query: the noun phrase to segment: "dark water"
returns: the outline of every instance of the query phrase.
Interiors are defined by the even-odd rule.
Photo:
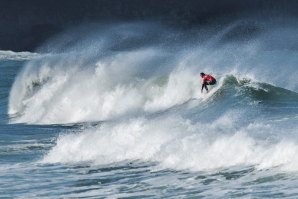
[[[223,42],[225,36],[237,23],[231,25],[224,30],[210,33],[208,41],[204,41],[206,30],[196,30],[192,33],[175,31],[164,27],[139,23],[105,26],[104,31],[94,30],[77,41],[65,42],[63,35],[52,40],[46,46],[55,49],[50,53],[44,54],[1,52],[0,68],[1,72],[0,87],[0,197],[7,198],[224,198],[296,198],[298,193],[297,179],[298,125],[298,116],[297,51],[293,49],[285,49],[283,45],[272,48],[270,38],[275,38],[280,33],[280,29],[264,30],[264,35],[258,35],[248,42],[236,41]],[[201,71],[214,75],[219,82],[207,93],[200,94],[201,81],[199,75]],[[290,35],[296,33],[296,29],[290,26],[287,30]],[[289,42],[292,37],[285,37],[283,42]],[[73,38],[78,37],[79,33],[74,33]],[[159,39],[154,39],[158,35]]]

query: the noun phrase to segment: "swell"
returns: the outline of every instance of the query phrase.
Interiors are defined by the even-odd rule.
[[[244,96],[249,96],[253,99],[255,100],[259,100],[265,103],[272,102],[294,102],[298,100],[298,93],[284,88],[275,86],[267,83],[258,82],[254,82],[253,80],[246,78],[242,79],[238,79],[234,76],[232,75],[228,75],[225,79],[224,84],[225,88],[233,85],[236,89],[239,88],[241,94],[242,92]]]

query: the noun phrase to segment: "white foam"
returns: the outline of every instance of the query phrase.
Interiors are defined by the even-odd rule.
[[[0,49],[0,60],[17,60],[15,61],[28,60],[33,59],[33,58],[38,56],[38,54],[37,53],[27,52],[21,52],[5,51],[1,51]]]
[[[209,124],[193,123],[188,120],[178,117],[159,118],[151,120],[142,118],[134,119],[117,123],[104,124],[96,129],[89,129],[83,132],[67,134],[59,136],[56,146],[46,155],[42,161],[44,163],[67,163],[90,162],[93,164],[102,164],[113,163],[125,160],[136,160],[157,162],[159,167],[163,168],[184,169],[196,171],[230,167],[233,166],[249,166],[253,165],[260,169],[264,169],[277,167],[283,170],[297,170],[298,163],[295,157],[298,151],[298,147],[297,143],[287,140],[283,140],[279,142],[268,142],[265,140],[260,140],[249,135],[256,131],[264,131],[265,134],[269,127],[259,124],[251,124],[245,127],[235,130],[235,126],[231,125],[226,125],[222,128],[222,121],[232,120],[229,123],[234,123],[230,116],[236,113],[230,113]],[[225,129],[219,132],[218,129]]]

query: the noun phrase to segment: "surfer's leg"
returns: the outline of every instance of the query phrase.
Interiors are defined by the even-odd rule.
[[[208,92],[207,84],[209,83],[205,82],[203,85],[203,86],[206,90]]]

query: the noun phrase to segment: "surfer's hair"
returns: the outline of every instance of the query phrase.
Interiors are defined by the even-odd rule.
[[[203,76],[206,74],[202,72],[201,71],[200,75]]]

